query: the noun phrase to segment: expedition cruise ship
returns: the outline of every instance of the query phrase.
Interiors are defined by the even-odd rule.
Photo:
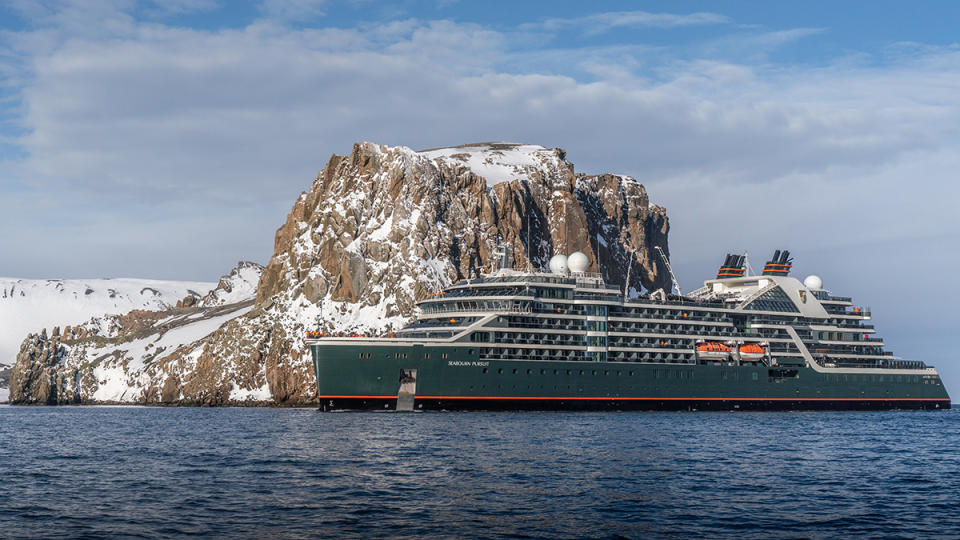
[[[745,256],[728,255],[716,276],[690,295],[667,295],[663,290],[633,298],[587,271],[588,259],[582,252],[552,258],[549,272],[521,272],[510,269],[509,248],[502,251],[500,269],[484,278],[461,281],[420,301],[420,318],[399,332],[378,338],[329,336],[314,332],[308,333],[321,409],[472,410],[499,409],[691,409],[947,409],[952,403],[936,370],[922,362],[904,360],[888,352],[870,323],[870,310],[854,306],[851,298],[831,295],[816,275],[802,281],[790,276],[790,253],[777,251],[759,276],[748,275]]]

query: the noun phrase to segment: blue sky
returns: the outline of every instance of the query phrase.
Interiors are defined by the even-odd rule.
[[[671,255],[680,280],[690,290],[713,272],[725,252],[748,249],[758,264],[776,248],[792,249],[798,273],[819,273],[828,287],[873,307],[878,328],[898,354],[935,362],[960,389],[960,367],[954,359],[952,339],[960,318],[943,307],[960,303],[960,290],[951,284],[958,262],[960,183],[960,47],[955,37],[960,5],[954,2],[803,2],[406,2],[271,0],[246,4],[216,0],[126,0],[34,1],[6,0],[0,11],[0,275],[31,278],[129,276],[166,279],[214,280],[241,258],[267,262],[275,228],[332,153],[347,153],[356,140],[426,149],[489,139],[564,147],[579,171],[630,174],[645,183],[653,201],[666,207],[671,219]]]

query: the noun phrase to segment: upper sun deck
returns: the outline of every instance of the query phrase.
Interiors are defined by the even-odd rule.
[[[461,280],[438,292],[429,294],[418,303],[423,305],[461,298],[484,298],[541,297],[574,299],[587,295],[605,295],[612,298],[621,294],[619,287],[605,283],[599,274],[560,275],[551,273],[533,272],[519,272],[511,270],[501,270],[498,274],[479,278]]]
[[[586,272],[566,275],[542,272],[520,272],[512,270],[502,270],[494,274],[480,278],[461,280],[447,287],[444,291],[452,291],[462,289],[500,287],[507,285],[518,285],[522,286],[539,285],[567,288],[582,288],[606,290],[615,292],[621,290],[618,286],[605,283],[600,274]]]

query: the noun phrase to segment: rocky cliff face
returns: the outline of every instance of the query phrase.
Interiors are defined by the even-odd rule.
[[[491,269],[498,239],[513,247],[515,268],[543,268],[551,255],[581,250],[590,258],[590,271],[601,272],[609,282],[624,283],[629,259],[633,260],[632,285],[636,290],[666,287],[670,280],[651,250],[655,244],[667,249],[668,220],[662,207],[651,206],[643,186],[628,177],[612,175],[588,176],[576,175],[563,150],[534,147],[521,151],[530,159],[499,174],[499,182],[480,176],[469,164],[481,153],[490,169],[503,154],[518,153],[519,145],[489,144],[421,152],[362,143],[355,146],[350,156],[333,156],[310,190],[300,196],[282,228],[276,233],[274,253],[261,280],[257,295],[259,305],[269,305],[270,299],[303,295],[309,302],[329,304],[336,309],[343,303],[385,307],[385,315],[410,317],[413,303],[426,291]],[[337,320],[324,317],[328,325]]]
[[[669,277],[652,248],[658,246],[667,251],[668,220],[664,209],[650,204],[644,187],[631,178],[614,175],[587,176],[575,173],[563,150],[502,143],[489,143],[417,152],[405,148],[358,143],[347,156],[332,156],[309,190],[301,194],[275,237],[274,252],[258,283],[254,307],[199,340],[149,363],[153,370],[132,401],[160,401],[219,404],[257,396],[278,403],[308,402],[315,390],[304,334],[307,329],[372,333],[398,328],[415,314],[415,301],[457,280],[492,270],[498,241],[512,246],[514,269],[542,269],[553,254],[583,251],[590,260],[590,271],[601,272],[609,282],[624,283],[630,265],[631,289],[669,288]],[[58,373],[65,354],[47,337],[34,336],[25,343],[17,364],[45,366]],[[22,401],[38,383],[23,385],[24,376],[15,369],[11,400]],[[95,399],[97,394],[74,383],[72,401]],[[64,378],[49,373],[44,384],[58,388]],[[182,305],[179,309],[206,309]],[[82,372],[71,376],[82,381]]]

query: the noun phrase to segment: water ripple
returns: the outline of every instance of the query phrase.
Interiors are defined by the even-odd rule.
[[[201,535],[219,537],[421,537],[620,538],[656,537],[827,538],[854,535],[876,537],[958,537],[960,533],[956,502],[960,496],[960,412],[730,413],[525,413],[324,414],[302,409],[50,408],[0,407],[0,536],[13,538],[64,537],[168,538]]]

